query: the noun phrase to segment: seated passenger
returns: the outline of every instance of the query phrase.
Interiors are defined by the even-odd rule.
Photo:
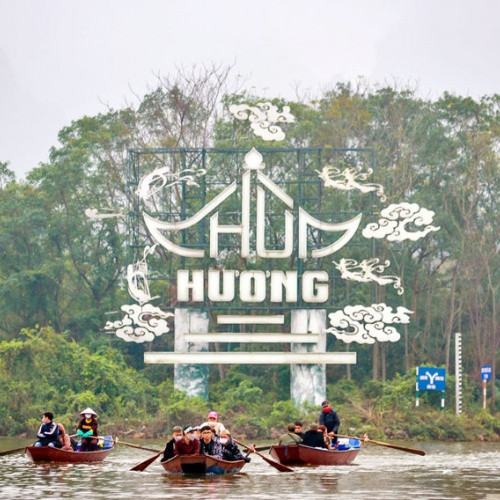
[[[59,434],[58,438],[61,446],[63,450],[68,451],[73,451],[74,449],[72,445],[70,436],[69,436],[65,430],[65,428],[62,423],[57,423]]]
[[[183,438],[175,442],[175,447],[179,455],[195,454],[199,454],[200,442],[196,437],[194,428],[187,426],[183,431]]]
[[[331,450],[333,447],[331,443],[331,439],[329,435],[328,434],[327,429],[325,425],[319,425],[317,430],[323,434],[323,438],[327,447],[327,449]]]
[[[223,429],[220,434],[220,441],[223,447],[223,459],[228,461],[232,461],[243,460],[247,463],[252,459],[242,454],[238,447],[232,439],[230,433],[227,429]]]
[[[300,421],[295,421],[294,426],[294,431],[302,440],[304,432],[303,431],[303,423]]]
[[[303,444],[312,447],[323,448],[327,449],[327,446],[325,442],[324,437],[322,432],[318,431],[318,424],[311,424],[310,428],[311,429],[304,433],[303,440]]]
[[[208,414],[207,421],[203,423],[199,426],[200,428],[204,426],[209,425],[214,433],[218,436],[222,430],[226,428],[224,426],[222,423],[218,422],[218,416],[217,412],[211,410]]]
[[[172,432],[172,437],[166,444],[163,456],[161,460],[163,462],[170,459],[174,456],[178,454],[177,447],[176,445],[183,439],[183,432],[181,426],[174,426]]]
[[[302,442],[302,438],[297,434],[295,432],[295,427],[293,424],[289,424],[287,428],[287,433],[280,436],[278,443],[281,446],[294,445]]]
[[[83,417],[80,421],[77,427],[77,434],[81,439],[81,451],[93,451],[97,449],[98,439],[95,438],[99,435],[97,431],[98,427],[97,414],[89,406],[79,414]]]
[[[222,445],[218,436],[213,433],[209,425],[201,426],[201,435],[200,450],[200,454],[209,455],[221,459],[223,458],[223,452]]]
[[[57,424],[53,422],[53,412],[45,412],[42,416],[42,423],[39,429],[37,434],[38,440],[34,444],[35,447],[47,446],[54,447],[60,447],[58,438],[59,432]]]

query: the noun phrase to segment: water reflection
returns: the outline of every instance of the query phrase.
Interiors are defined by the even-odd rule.
[[[294,473],[280,473],[256,456],[241,473],[231,476],[185,477],[166,474],[158,463],[151,465],[145,472],[131,472],[129,468],[148,457],[145,453],[123,447],[116,448],[102,464],[58,465],[34,465],[21,453],[0,457],[0,497],[5,498],[118,498],[128,498],[139,496],[146,498],[189,498],[202,496],[207,499],[227,498],[231,499],[256,498],[263,499],[330,498],[334,495],[342,495],[350,499],[397,499],[413,497],[454,499],[458,498],[471,499],[483,498],[487,495],[500,495],[500,443],[465,443],[447,444],[432,443],[423,445],[427,455],[422,457],[377,447],[367,447],[357,456],[356,466],[314,467],[297,468]],[[0,448],[7,449],[3,442]]]

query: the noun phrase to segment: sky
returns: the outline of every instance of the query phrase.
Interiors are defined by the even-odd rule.
[[[0,162],[7,162],[19,179],[48,157],[50,148],[58,145],[57,134],[65,126],[85,115],[93,116],[108,109],[123,107],[154,87],[157,76],[176,73],[176,68],[217,64],[234,64],[233,75],[242,75],[246,82],[245,87],[267,97],[296,98],[296,91],[318,93],[342,81],[356,81],[361,78],[371,84],[394,84],[416,88],[423,97],[437,98],[444,91],[475,97],[500,92],[499,41],[500,1],[494,0],[83,0],[0,0]]]

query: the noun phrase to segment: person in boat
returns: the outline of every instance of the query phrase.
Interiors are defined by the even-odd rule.
[[[232,439],[229,430],[225,429],[220,432],[220,441],[223,447],[223,459],[228,461],[232,461],[243,460],[247,463],[251,462],[251,458],[243,455],[236,444]]]
[[[172,430],[172,437],[166,444],[162,459],[160,460],[163,462],[170,459],[178,454],[177,445],[183,438],[183,429],[179,426],[174,426]]]
[[[203,425],[201,429],[200,454],[209,455],[219,459],[223,459],[223,447],[220,440],[219,436],[218,436],[212,432],[212,428],[208,425]]]
[[[294,424],[294,431],[302,440],[304,432],[303,429],[303,423],[300,421],[295,421]]]
[[[340,424],[340,420],[338,415],[336,411],[332,408],[327,400],[321,402],[322,410],[319,417],[319,424],[326,426],[328,434],[331,435],[333,444],[337,444],[337,437],[332,434],[337,434]]]
[[[304,433],[303,440],[302,444],[312,447],[319,448],[323,448],[328,449],[323,436],[323,433],[318,430],[318,424],[311,424],[310,429]]]
[[[287,433],[283,434],[279,439],[278,444],[280,446],[285,446],[298,444],[302,442],[302,437],[297,434],[295,430],[297,426],[290,424],[287,428]]]
[[[326,426],[322,425],[320,425],[317,430],[323,434],[323,438],[327,448],[328,450],[334,449],[334,448],[331,443],[331,439],[327,432],[327,430]]]
[[[175,447],[177,454],[181,455],[186,454],[199,454],[200,442],[197,438],[195,433],[195,429],[190,426],[186,426],[183,431],[183,437],[175,442]]]
[[[67,433],[63,424],[59,423],[57,423],[59,434],[58,438],[60,443],[60,448],[61,446],[63,450],[68,451],[73,451],[74,449],[73,445],[72,445],[70,436]]]
[[[41,424],[37,434],[38,440],[34,444],[35,447],[47,446],[54,447],[61,447],[58,439],[59,433],[58,426],[53,420],[54,416],[52,412],[48,411],[43,413],[42,418],[42,424]]]
[[[200,429],[204,426],[209,425],[211,428],[214,434],[219,435],[222,430],[225,429],[224,425],[218,421],[218,413],[213,410],[209,412],[207,417],[207,421],[202,423],[199,427],[200,427]]]
[[[77,427],[77,434],[81,439],[81,451],[93,451],[97,449],[98,439],[95,438],[99,435],[97,431],[98,428],[97,413],[89,407],[88,407],[80,413],[81,419]]]

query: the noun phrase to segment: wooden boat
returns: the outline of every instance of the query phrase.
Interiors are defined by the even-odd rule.
[[[107,457],[114,447],[114,442],[110,436],[98,436],[102,445],[103,445],[102,449],[94,451],[69,451],[48,446],[34,447],[36,446],[29,446],[25,448],[26,455],[35,463],[47,462],[68,463],[92,463],[101,462]]]
[[[340,449],[330,450],[310,447],[303,444],[282,446],[275,445],[270,448],[270,455],[277,461],[286,465],[348,465],[352,463],[361,449],[359,441],[355,440],[350,440],[358,442],[352,444],[339,446]]]
[[[215,474],[219,475],[226,474],[233,474],[237,473],[242,469],[246,462],[244,460],[232,461],[228,461],[205,455],[176,455],[170,459],[161,463],[166,472],[176,474]]]

